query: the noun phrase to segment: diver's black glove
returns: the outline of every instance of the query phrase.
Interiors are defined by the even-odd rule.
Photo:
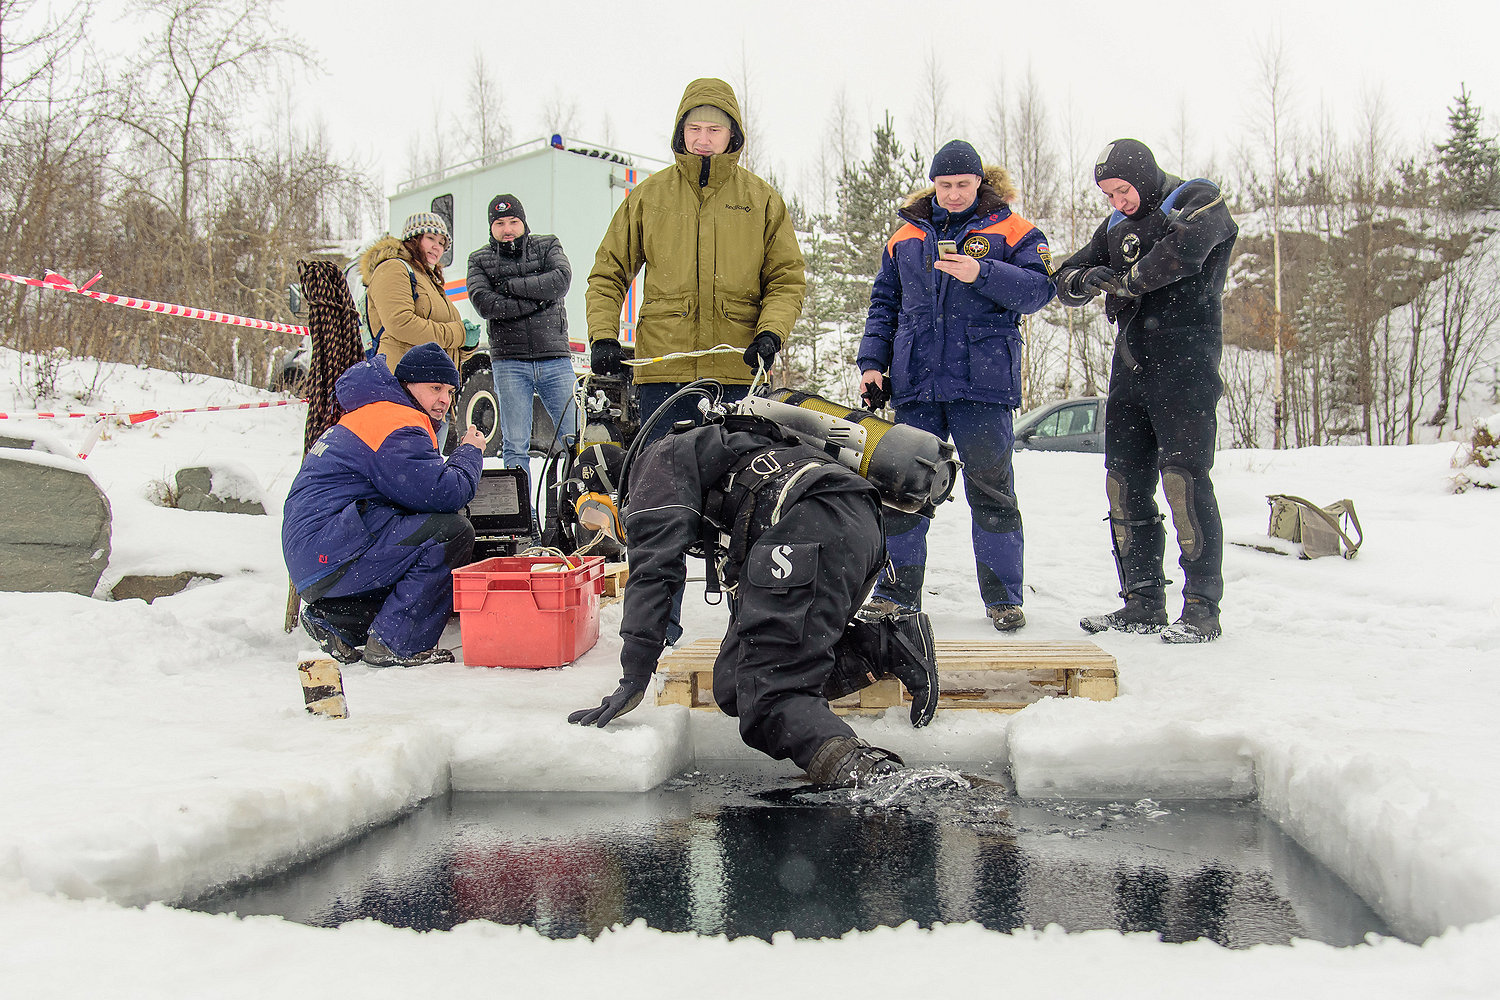
[[[603,728],[614,718],[629,712],[639,705],[644,695],[649,679],[649,674],[644,678],[622,678],[616,690],[604,698],[598,707],[576,711],[568,716],[568,723]]]
[[[891,400],[890,382],[888,377],[882,374],[877,382],[871,382],[862,389],[860,398],[865,404],[867,409],[874,411],[883,408]]]
[[[763,332],[758,334],[744,352],[743,359],[746,365],[753,370],[761,367],[767,371],[771,369],[780,347],[780,341],[773,333]]]
[[[595,339],[591,345],[591,368],[594,374],[604,376],[621,376],[624,372],[625,352],[617,339]]]
[[[1087,269],[1081,276],[1081,283],[1087,289],[1095,293],[1102,292],[1122,296],[1126,295],[1124,280],[1109,268],[1102,266],[1096,266]]]
[[[612,720],[632,710],[640,703],[656,667],[662,646],[626,637],[622,645],[621,660],[623,675],[616,690],[604,698],[599,707],[575,711],[568,716],[568,723],[604,727]]]

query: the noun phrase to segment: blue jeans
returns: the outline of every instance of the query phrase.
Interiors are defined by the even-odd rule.
[[[503,463],[505,467],[528,469],[533,419],[533,394],[539,397],[558,430],[558,441],[564,443],[576,442],[578,433],[578,412],[574,401],[575,377],[570,359],[565,357],[536,361],[499,359],[493,365],[493,379],[500,412]]]

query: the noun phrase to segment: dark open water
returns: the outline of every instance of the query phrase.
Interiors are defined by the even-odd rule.
[[[641,919],[659,930],[767,938],[780,931],[817,938],[878,926],[976,921],[995,932],[1055,923],[1072,932],[1099,928],[1155,932],[1170,942],[1206,937],[1232,948],[1309,938],[1344,946],[1389,931],[1369,907],[1248,802],[1020,802],[997,775],[962,788],[947,772],[929,771],[865,792],[811,790],[797,778],[773,777],[744,763],[709,762],[649,793],[468,793],[445,796],[328,854],[281,873],[183,904],[203,911],[271,914],[322,927],[365,918],[422,930],[445,930],[473,918],[533,926],[551,938],[590,935]]]

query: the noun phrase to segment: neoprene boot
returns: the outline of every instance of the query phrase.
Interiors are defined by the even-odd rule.
[[[1136,592],[1126,595],[1125,606],[1117,611],[1085,617],[1080,620],[1080,625],[1086,632],[1095,633],[1112,630],[1134,633],[1158,633],[1168,624],[1164,596],[1159,592]]]
[[[1208,601],[1192,596],[1186,596],[1182,615],[1178,620],[1160,631],[1162,642],[1177,644],[1210,642],[1222,635],[1217,611]]]
[[[807,768],[807,776],[814,784],[844,787],[858,787],[869,783],[876,778],[896,772],[904,767],[904,761],[893,752],[872,746],[857,737],[841,736],[828,740],[817,750]]]

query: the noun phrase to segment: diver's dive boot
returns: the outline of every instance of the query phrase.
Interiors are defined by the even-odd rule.
[[[1200,598],[1188,596],[1185,600],[1182,616],[1178,620],[1160,631],[1162,642],[1177,644],[1210,642],[1221,636],[1222,632],[1217,611],[1212,605]]]
[[[1096,633],[1111,630],[1133,633],[1158,633],[1169,623],[1162,596],[1132,593],[1127,595],[1125,605],[1117,611],[1082,618],[1079,624],[1085,632]]]
[[[842,787],[860,787],[879,777],[901,770],[905,762],[893,752],[872,746],[857,737],[841,736],[828,740],[817,750],[807,768],[807,777],[815,784]]]

